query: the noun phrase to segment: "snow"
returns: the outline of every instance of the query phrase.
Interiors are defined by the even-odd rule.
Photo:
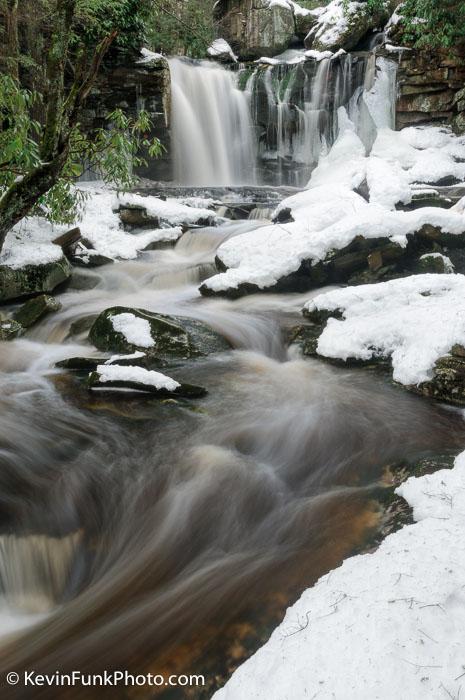
[[[115,209],[120,205],[136,205],[145,207],[149,216],[155,217],[159,218],[161,224],[173,226],[180,225],[192,225],[197,223],[201,219],[216,219],[215,214],[210,210],[197,207],[188,206],[171,197],[163,200],[153,196],[143,196],[136,194],[128,193],[119,195],[115,200],[113,205]]]
[[[135,351],[134,353],[121,355],[114,355],[109,358],[104,364],[111,364],[116,363],[120,360],[138,359],[142,357],[145,357],[145,353],[140,351]]]
[[[119,195],[111,188],[101,183],[79,183],[76,187],[88,196],[84,204],[81,219],[67,225],[53,225],[41,217],[30,217],[23,220],[8,233],[0,260],[0,265],[5,265],[17,269],[31,264],[38,265],[56,261],[64,257],[61,248],[51,243],[53,239],[74,226],[79,226],[83,237],[89,240],[95,250],[86,250],[85,255],[100,254],[113,259],[134,259],[142,251],[152,244],[170,242],[175,243],[183,234],[182,225],[191,225],[205,218],[219,220],[215,213],[205,207],[212,203],[211,199],[187,198],[182,202],[172,198],[165,201],[153,196],[145,197],[131,194]],[[116,210],[121,203],[131,203],[145,206],[151,216],[159,217],[161,228],[148,229],[140,233],[128,233],[123,230]]]
[[[325,7],[321,7],[309,12],[318,19],[316,27],[312,28],[308,36],[312,36],[316,40],[322,45],[330,48],[337,45],[348,28],[348,19],[363,5],[359,2],[349,2],[347,3],[343,0],[333,0]]]
[[[374,357],[391,358],[394,380],[405,385],[416,385],[431,378],[434,365],[439,358],[448,354],[455,344],[465,344],[465,276],[457,274],[423,274],[381,283],[334,290],[311,299],[305,307],[308,311],[321,310],[342,312],[342,320],[330,318],[318,341],[317,353],[325,357],[344,360],[355,359],[367,361]]]
[[[160,390],[174,391],[181,386],[178,382],[168,376],[153,370],[147,370],[143,368],[135,366],[130,366],[106,365],[98,365],[96,370],[99,376],[100,383],[113,382],[136,382],[148,386],[152,386]]]
[[[236,63],[238,59],[228,42],[224,39],[220,38],[214,40],[207,50],[208,55],[212,57],[217,57],[223,55],[229,55]]]
[[[165,58],[162,54],[153,52],[146,48],[142,48],[140,52],[143,58],[138,59],[137,63],[141,64],[145,64],[150,63],[154,61],[159,61]]]
[[[20,269],[29,265],[44,265],[50,263],[56,262],[63,258],[63,252],[60,246],[52,244],[50,239],[55,237],[59,234],[57,233],[50,237],[50,225],[43,220],[35,219],[35,226],[30,224],[28,226],[24,221],[14,227],[7,235],[2,252],[0,256],[0,265],[6,265],[13,269]]]
[[[149,348],[154,346],[154,341],[151,334],[150,325],[148,321],[128,312],[122,313],[111,316],[111,322],[114,330],[120,333],[125,337],[126,341],[139,347]]]
[[[416,522],[387,537],[375,552],[346,559],[341,567],[324,576],[287,611],[285,618],[266,644],[237,670],[226,685],[214,695],[215,700],[293,700],[303,698],[323,700],[413,700],[459,698],[464,685],[465,655],[465,590],[463,584],[465,549],[462,545],[465,525],[465,452],[456,459],[453,469],[409,480],[396,490],[412,506]]]

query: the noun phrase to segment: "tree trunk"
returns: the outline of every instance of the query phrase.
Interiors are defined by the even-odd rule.
[[[21,180],[17,182],[8,189],[0,200],[0,251],[1,251],[8,231],[22,219],[28,215],[37,202],[56,182],[59,177],[67,157],[67,152],[63,151],[52,161],[45,164],[29,173]]]

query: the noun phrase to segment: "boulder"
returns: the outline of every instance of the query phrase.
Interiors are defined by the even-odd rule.
[[[14,320],[0,320],[0,341],[6,341],[11,340],[21,335],[24,331],[23,327],[19,323]]]
[[[342,48],[347,51],[354,49],[364,37],[372,31],[384,26],[392,13],[394,3],[388,0],[374,10],[372,4],[366,1],[346,3],[341,0],[333,0],[327,10],[319,12],[316,23],[310,30],[305,39],[306,48],[321,51],[329,50],[336,51]]]
[[[225,339],[201,322],[190,318],[158,314],[148,311],[123,307],[112,307],[102,312],[92,325],[89,334],[89,339],[99,350],[122,353],[144,352],[150,357],[165,361],[175,359],[188,359],[228,350],[230,346]]]
[[[286,7],[284,3],[270,6],[268,0],[219,0],[215,7],[215,18],[217,22],[217,31],[231,46],[234,52],[242,59],[254,59],[263,56],[274,56],[288,48],[296,31],[292,6]]]
[[[13,316],[14,320],[25,328],[28,328],[36,323],[49,313],[55,312],[61,309],[61,304],[53,297],[49,295],[43,294],[29,300],[16,311]]]
[[[60,284],[67,280],[71,274],[71,265],[64,256],[56,261],[38,265],[30,265],[20,268],[13,268],[6,265],[0,265],[0,302],[28,296],[39,293],[47,293],[52,291]]]

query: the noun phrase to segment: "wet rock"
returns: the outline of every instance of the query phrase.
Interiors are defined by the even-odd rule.
[[[104,310],[93,324],[89,333],[89,339],[99,350],[122,353],[144,352],[150,357],[156,357],[162,360],[170,360],[174,358],[188,359],[212,353],[225,351],[231,348],[226,340],[203,323],[190,318],[158,314],[143,310],[123,307],[114,307]],[[150,335],[153,345],[147,346],[146,339],[143,343],[128,339],[124,333],[114,329],[112,318],[121,314],[132,314],[136,319],[148,322]]]
[[[10,319],[8,320],[0,320],[0,341],[5,341],[12,340],[23,334],[24,330],[22,326],[15,320]]]
[[[288,342],[290,346],[298,346],[304,356],[317,356],[317,349],[318,339],[321,333],[321,328],[318,326],[299,325],[288,330]]]
[[[45,316],[61,309],[61,304],[53,297],[49,295],[43,294],[29,300],[16,311],[13,316],[14,320],[27,329],[39,321]]]
[[[90,374],[88,381],[88,385],[90,389],[113,390],[119,390],[126,391],[130,390],[147,394],[151,394],[160,398],[174,397],[191,398],[200,398],[206,396],[208,393],[204,387],[188,384],[181,384],[174,390],[161,389],[151,385],[136,381],[120,380],[102,381],[99,372],[95,371]]]
[[[33,294],[51,292],[59,285],[68,279],[71,274],[71,267],[67,259],[64,257],[59,260],[40,265],[30,265],[17,269],[12,268],[6,265],[0,266],[0,301],[5,301],[32,295]]]
[[[97,314],[90,314],[90,315],[79,318],[70,325],[69,334],[72,337],[77,336],[89,331],[97,317]]]

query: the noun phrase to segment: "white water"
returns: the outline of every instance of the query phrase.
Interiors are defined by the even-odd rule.
[[[217,186],[240,184],[253,184],[256,148],[248,95],[237,88],[235,75],[216,64],[207,61],[195,63],[175,58],[170,60],[172,91],[172,139],[174,178],[178,184]]]

